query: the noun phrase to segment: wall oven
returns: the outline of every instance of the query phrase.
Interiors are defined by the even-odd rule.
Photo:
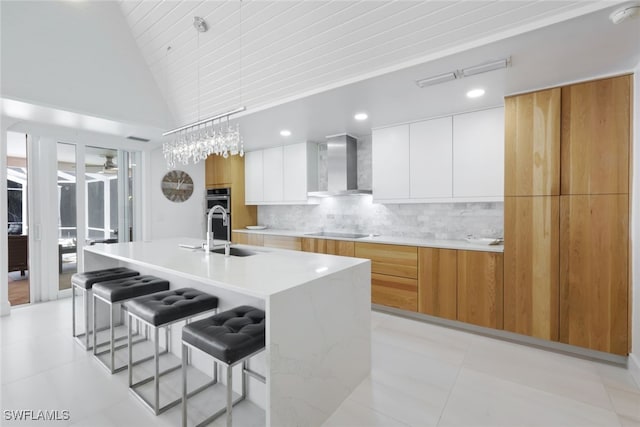
[[[220,188],[218,189],[206,189],[206,203],[207,205],[205,215],[208,215],[210,209],[216,205],[220,205],[227,211],[228,217],[226,227],[223,223],[223,215],[219,212],[214,213],[212,217],[212,225],[213,239],[223,240],[227,241],[228,233],[232,228],[231,221],[231,188]]]

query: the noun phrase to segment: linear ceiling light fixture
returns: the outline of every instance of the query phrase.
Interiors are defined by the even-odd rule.
[[[511,65],[511,57],[500,59],[501,60],[492,61],[469,67],[422,79],[415,81],[419,88],[435,85],[462,78],[495,70],[506,68]]]
[[[234,126],[229,125],[229,117],[246,110],[244,106],[164,132],[162,136],[176,135],[174,139],[163,144],[163,152],[168,168],[174,169],[178,163],[186,165],[191,162],[195,164],[213,154],[227,158],[231,155],[244,155],[243,141],[240,134],[239,123]],[[206,22],[203,18],[195,16],[193,24],[197,32],[197,49],[199,52],[199,35],[209,30]],[[240,0],[240,101],[242,101],[242,12],[242,2]],[[197,104],[198,118],[200,115],[200,58],[198,55],[197,76],[198,99]]]
[[[434,85],[443,83],[454,80],[458,77],[454,71],[446,73],[422,79],[416,81],[416,84],[421,88]]]

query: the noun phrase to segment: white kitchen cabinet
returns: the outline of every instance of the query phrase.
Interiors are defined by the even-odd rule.
[[[245,204],[255,204],[264,200],[263,171],[263,153],[262,149],[257,151],[247,152],[245,154]]]
[[[283,169],[284,165],[283,160],[283,147],[276,147],[272,148],[266,149],[263,152],[264,194],[264,202],[280,202],[284,200],[283,181]]]
[[[504,193],[504,108],[496,108],[453,116],[453,198],[491,198],[502,197]]]
[[[317,190],[317,145],[310,143],[301,143],[284,146],[283,151],[283,202],[300,202],[307,203],[307,192]]]
[[[374,200],[408,199],[410,195],[410,179],[409,166],[410,162],[409,135],[409,124],[373,130],[372,137],[372,186]]]
[[[410,154],[409,163],[410,185],[410,199],[445,198],[450,198],[453,194],[452,184],[453,168],[452,123],[452,117],[444,117],[442,118],[413,123],[409,127]]]
[[[307,192],[317,190],[317,145],[308,142],[253,151],[246,153],[245,168],[246,203],[254,205],[271,204],[305,204],[309,203]]]

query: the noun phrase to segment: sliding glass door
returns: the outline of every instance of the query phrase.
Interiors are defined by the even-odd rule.
[[[77,185],[76,145],[58,142],[57,147],[57,185],[58,217],[57,250],[58,256],[59,290],[69,289],[71,285],[71,276],[77,272],[78,260],[77,252],[78,248],[77,217]]]

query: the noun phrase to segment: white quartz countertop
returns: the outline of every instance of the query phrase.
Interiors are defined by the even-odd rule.
[[[355,239],[353,238],[330,237],[324,236],[311,236],[307,234],[317,232],[317,230],[303,231],[272,229],[267,228],[262,230],[235,229],[234,232],[253,234],[278,235],[283,236],[314,238],[320,239],[343,240],[368,243],[376,243],[402,245],[434,248],[453,249],[481,251],[490,252],[504,252],[504,245],[491,245],[476,243],[471,243],[464,240],[449,240],[425,239],[379,235]]]
[[[356,265],[369,262],[368,260],[270,248],[235,244],[232,246],[255,251],[256,255],[244,257],[233,256],[229,257],[215,253],[205,254],[202,249],[179,248],[179,244],[196,245],[200,246],[203,240],[190,238],[175,238],[154,241],[111,244],[101,244],[85,247],[85,251],[138,265],[151,267],[159,271],[165,271],[255,297],[264,298]]]

